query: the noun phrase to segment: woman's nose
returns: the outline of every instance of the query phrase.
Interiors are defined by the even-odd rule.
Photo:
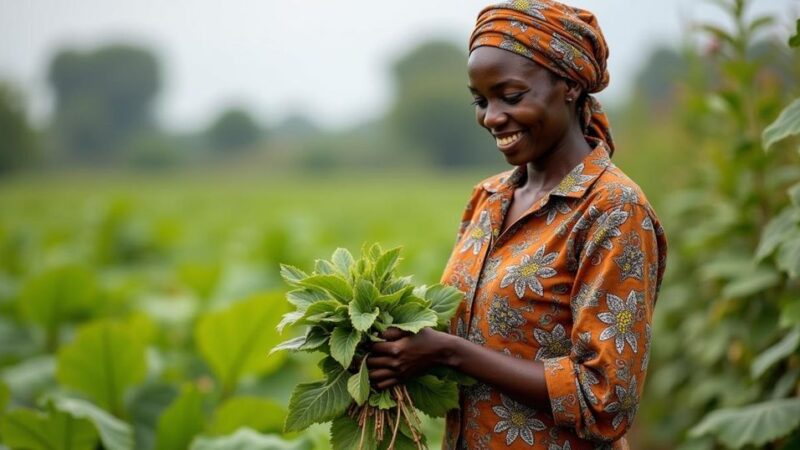
[[[490,103],[486,107],[483,118],[482,123],[485,128],[492,129],[496,129],[502,126],[507,120],[507,115],[505,111],[501,108],[496,105]]]

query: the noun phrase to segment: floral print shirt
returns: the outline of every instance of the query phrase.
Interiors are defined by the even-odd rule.
[[[457,240],[441,281],[462,290],[466,296],[451,324],[451,333],[513,357],[543,361],[550,407],[532,408],[515,401],[487,384],[478,383],[462,389],[461,408],[448,415],[444,449],[615,449],[634,419],[644,383],[651,337],[651,318],[665,268],[667,247],[663,229],[640,188],[610,161],[606,146],[598,140],[593,151],[554,188],[503,233],[502,226],[516,187],[524,180],[524,165],[478,183],[464,212]]]

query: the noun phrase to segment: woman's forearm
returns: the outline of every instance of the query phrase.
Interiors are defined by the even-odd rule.
[[[440,363],[463,373],[481,382],[492,386],[518,402],[532,407],[541,411],[550,409],[550,403],[544,373],[544,366],[542,362],[521,359],[489,349],[459,337],[447,334],[443,339]]]

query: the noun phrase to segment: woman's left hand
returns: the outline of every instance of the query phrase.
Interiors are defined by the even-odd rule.
[[[389,328],[380,336],[387,341],[372,344],[370,355],[367,359],[367,365],[371,382],[378,390],[384,390],[415,376],[425,371],[434,365],[440,363],[444,352],[446,339],[452,335],[428,328],[424,328],[415,335],[395,328]]]

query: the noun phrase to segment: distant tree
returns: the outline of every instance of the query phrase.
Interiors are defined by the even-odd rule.
[[[451,42],[439,41],[430,41],[416,48],[396,62],[393,68],[395,83],[396,99],[389,117],[393,128],[402,136],[430,152],[434,163],[447,167],[479,164],[489,162],[497,163],[501,160],[487,134],[475,122],[475,116],[467,86],[466,64],[467,54]]]
[[[122,150],[131,139],[153,126],[152,106],[161,85],[160,65],[153,53],[146,49],[128,45],[111,45],[89,52],[66,50],[60,51],[51,61],[48,72],[49,82],[55,94],[55,110],[53,124],[55,142],[66,149],[69,154],[85,161],[104,161]]]
[[[0,176],[23,167],[34,161],[37,149],[37,142],[36,135],[27,122],[26,114],[20,97],[10,86],[0,83]]]
[[[259,140],[261,136],[261,131],[259,126],[249,113],[239,108],[231,108],[221,113],[212,123],[208,128],[207,133],[208,140],[212,148],[217,151],[223,151],[240,150],[245,148],[251,146]]]

